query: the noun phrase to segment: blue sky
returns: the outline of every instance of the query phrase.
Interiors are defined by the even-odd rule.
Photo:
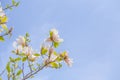
[[[69,51],[69,55],[74,59],[74,62],[73,67],[70,68],[65,65],[61,69],[57,70],[50,69],[46,69],[42,71],[33,79],[31,80],[86,80],[120,80],[120,75],[119,77],[120,71],[120,4],[119,6],[120,0],[21,0],[21,4],[18,8],[14,8],[13,11],[6,11],[7,14],[9,18],[9,22],[8,25],[14,27],[13,35],[11,39],[7,39],[5,43],[0,43],[0,54],[1,52],[0,60],[0,64],[3,68],[8,59],[8,55],[13,55],[9,52],[14,48],[10,47],[12,46],[12,42],[15,40],[18,35],[23,35],[27,32],[31,33],[32,44],[35,48],[39,49],[40,43],[42,43],[42,40],[48,36],[48,33],[49,29],[54,28],[58,29],[61,37],[65,40],[64,41],[63,45],[62,43],[58,51],[68,50]],[[4,5],[11,1],[9,0],[1,0],[3,7]]]

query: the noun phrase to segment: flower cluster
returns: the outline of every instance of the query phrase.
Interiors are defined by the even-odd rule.
[[[34,50],[33,49],[30,45],[29,47],[27,43],[27,38],[26,38],[23,36],[19,36],[18,39],[15,40],[17,41],[13,42],[13,47],[16,49],[12,52],[14,53],[21,56],[22,55],[26,56],[27,59],[33,62],[34,61],[38,58],[37,57],[33,55],[37,52]]]
[[[62,67],[62,62],[64,61],[68,66],[72,66],[73,61],[72,60],[70,57],[69,59],[68,52],[64,51],[60,53],[56,51],[56,49],[60,44],[64,40],[60,38],[58,34],[58,31],[55,29],[51,29],[49,35],[49,36],[43,43],[40,48],[38,52],[34,50],[30,44],[29,34],[27,32],[25,36],[19,36],[13,44],[14,50],[12,52],[17,55],[17,58],[11,58],[10,56],[10,62],[12,62],[12,65],[8,63],[7,67],[6,67],[8,71],[9,75],[12,75],[10,69],[10,68],[14,68],[13,63],[14,65],[18,64],[17,65],[21,63],[22,62],[23,63],[27,63],[30,69],[30,72],[23,78],[29,78],[31,73],[35,73],[40,72],[38,71],[44,68],[44,67],[48,67],[58,69]],[[27,79],[23,79],[21,80],[25,80]],[[20,63],[18,63],[19,61]],[[19,74],[19,71],[18,72]]]
[[[52,63],[47,66],[51,66],[54,67],[53,64],[55,64],[58,66],[55,68],[60,67],[57,65],[61,63],[61,61],[65,61],[69,67],[70,66],[72,65],[72,59],[70,59],[67,52],[66,51],[61,53],[62,54],[58,54],[55,50],[55,48],[59,46],[58,43],[59,45],[62,41],[63,43],[63,39],[60,38],[58,34],[58,31],[55,29],[51,29],[50,32],[49,36],[42,45],[39,51],[41,52],[37,52],[30,46],[29,45],[27,40],[28,36],[19,36],[13,44],[13,45],[15,49],[13,52],[18,55],[22,55],[21,54],[25,56],[25,58],[26,56],[28,60],[33,62],[40,57],[40,56],[45,58],[44,61],[45,64]]]
[[[4,41],[4,37],[2,36],[9,35],[11,36],[12,28],[8,29],[7,25],[6,24],[8,20],[8,19],[1,6],[0,7],[0,27],[1,25],[0,30],[0,41]]]
[[[63,43],[63,39],[60,38],[58,34],[58,31],[55,29],[51,29],[49,33],[50,34],[48,39],[45,41],[49,42],[53,42],[54,47],[57,48],[62,41]]]

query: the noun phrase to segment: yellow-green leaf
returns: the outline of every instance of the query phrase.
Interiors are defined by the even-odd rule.
[[[20,61],[22,59],[19,57],[14,60],[16,61]]]
[[[58,47],[60,43],[56,42],[54,42],[54,47],[57,48]]]
[[[19,70],[16,75],[19,76],[22,72],[22,70]]]
[[[41,55],[37,53],[33,55],[36,56],[37,56],[37,57]]]
[[[55,62],[53,62],[49,64],[52,66],[50,67],[55,68],[59,68],[59,65]]]
[[[6,69],[9,74],[11,70],[10,66],[10,62],[8,62],[6,68]]]
[[[0,15],[0,24],[2,24],[6,23],[8,19],[7,16],[3,16],[1,17]]]
[[[0,37],[0,41],[2,41],[3,43],[4,39],[1,35]]]
[[[42,47],[41,52],[42,55],[44,55],[48,52],[47,48]]]
[[[1,24],[1,26],[7,33],[8,29],[6,24]]]
[[[25,62],[27,59],[27,57],[23,57],[22,60],[22,62]]]

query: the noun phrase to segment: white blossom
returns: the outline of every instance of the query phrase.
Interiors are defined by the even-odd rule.
[[[50,32],[50,37],[45,41],[51,41],[59,43],[65,41],[59,37],[58,32],[56,29],[51,29]]]
[[[33,62],[38,58],[32,54],[29,56],[28,55],[28,60],[32,61]]]
[[[16,42],[18,46],[19,45],[25,46],[25,42],[26,42],[24,37],[23,36],[19,36],[17,40],[16,38]]]
[[[24,47],[22,52],[27,56],[28,56],[34,53],[33,49],[31,48],[33,47]]]
[[[68,57],[68,58],[65,59],[65,61],[67,64],[67,65],[71,67],[73,63],[73,59],[72,59]]]

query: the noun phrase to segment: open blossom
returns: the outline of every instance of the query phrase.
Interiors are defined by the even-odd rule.
[[[29,56],[35,52],[33,50],[32,47],[24,47],[22,52],[27,56]]]
[[[52,41],[58,43],[63,42],[63,39],[60,38],[58,34],[58,31],[55,29],[51,29],[50,32],[50,37],[46,40],[48,41]]]
[[[32,62],[33,62],[38,58],[32,54],[28,56],[28,60]]]
[[[22,52],[23,46],[25,45],[25,41],[24,37],[20,36],[19,36],[18,40],[17,38],[15,42],[13,42],[13,46],[15,49],[14,53],[15,52],[16,54],[20,54],[18,53]]]
[[[73,63],[73,59],[72,59],[68,57],[64,59],[67,64],[67,65],[71,67]]]
[[[34,53],[37,53],[31,48],[33,47],[26,46],[28,47],[24,47],[22,52],[27,56],[29,61],[34,62],[37,58],[35,55],[34,57]]]
[[[20,45],[16,46],[17,43],[15,41],[13,44],[14,49],[15,47],[14,53],[19,54],[21,52],[22,52],[23,47]]]
[[[19,36],[17,40],[16,38],[16,42],[18,46],[19,45],[25,46],[26,42],[24,37],[23,36]]]
[[[65,52],[59,55],[63,58],[67,65],[71,67],[73,63],[73,59],[69,58],[68,54],[69,53]]]

